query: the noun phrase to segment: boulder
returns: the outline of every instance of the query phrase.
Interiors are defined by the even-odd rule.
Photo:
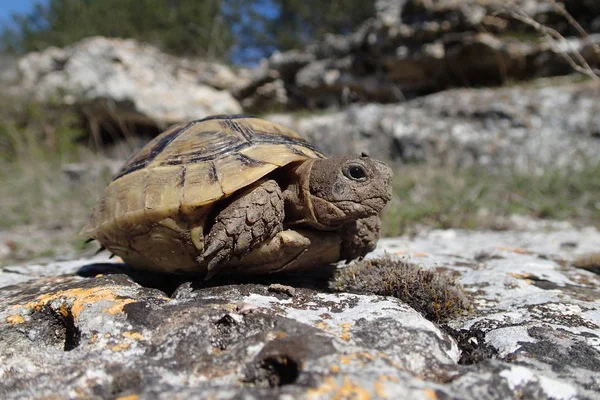
[[[381,102],[390,103],[454,87],[493,86],[540,77],[563,75],[573,72],[573,67],[567,59],[575,60],[581,66],[584,60],[597,75],[600,65],[600,32],[600,22],[596,25],[588,15],[597,7],[589,1],[578,6],[573,2],[567,2],[566,8],[591,34],[582,37],[560,12],[560,5],[549,0],[519,0],[508,3],[503,1],[407,0],[383,0],[375,2],[375,17],[364,22],[353,32],[342,35],[326,35],[323,39],[300,50],[277,53],[261,64],[261,86],[278,79],[285,93],[260,102],[253,101],[258,85],[250,83],[242,84],[236,95],[249,112],[262,112],[266,109],[324,108],[341,107],[351,103]],[[530,17],[566,36],[564,40],[549,40],[515,17],[517,13]]]
[[[511,87],[499,89],[453,89],[392,105],[372,104],[350,106],[342,111],[321,113],[310,116],[291,114],[271,114],[265,118],[293,128],[308,138],[327,154],[358,154],[364,151],[372,156],[398,164],[425,162],[443,166],[479,166],[499,170],[507,168],[511,171],[538,172],[548,168],[577,168],[588,162],[600,162],[600,104],[597,100],[600,93],[598,82],[589,81],[581,83],[546,83],[546,87]]]
[[[134,272],[101,256],[90,259],[6,267],[0,271],[0,392],[5,399],[50,397],[113,398],[126,397],[183,399],[193,397],[229,399],[238,398],[296,398],[301,399],[372,398],[551,399],[596,398],[599,391],[600,353],[600,275],[572,266],[574,258],[599,250],[600,232],[593,228],[580,229],[566,228],[548,231],[502,232],[431,231],[413,238],[385,238],[368,258],[374,260],[386,254],[399,262],[417,262],[423,268],[452,276],[461,284],[472,305],[472,310],[441,325],[429,320],[397,298],[365,293],[332,292],[322,277],[273,278],[270,285],[266,282],[186,282],[170,277]],[[363,279],[358,269],[356,279]]]
[[[38,100],[82,107],[92,107],[96,118],[112,118],[123,123],[131,122],[162,126],[221,113],[241,113],[240,105],[227,90],[238,83],[235,75],[228,66],[173,57],[163,53],[153,46],[131,40],[91,37],[62,49],[53,47],[41,51],[27,54],[18,61],[17,68],[20,77],[9,91],[22,96],[30,96]]]

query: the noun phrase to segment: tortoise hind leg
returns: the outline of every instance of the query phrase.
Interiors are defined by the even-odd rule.
[[[198,262],[207,262],[207,279],[214,275],[220,267],[234,257],[239,258],[243,257],[259,246],[266,240],[270,239],[283,229],[284,211],[284,202],[279,185],[273,180],[268,180],[245,191],[234,200],[217,215],[215,222],[206,238],[206,249],[202,257],[198,258]]]

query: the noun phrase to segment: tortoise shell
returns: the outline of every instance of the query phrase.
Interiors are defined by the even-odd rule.
[[[198,214],[198,210],[230,195],[237,191],[254,183],[274,170],[295,162],[313,158],[325,158],[322,154],[294,131],[281,125],[245,115],[215,116],[175,126],[156,137],[130,158],[114,177],[105,190],[104,196],[93,212],[89,222],[82,234],[95,239],[104,232],[118,230],[124,233],[139,226],[169,218],[178,220],[192,214]]]

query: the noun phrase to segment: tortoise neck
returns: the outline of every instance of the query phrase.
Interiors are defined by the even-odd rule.
[[[294,176],[294,178],[283,194],[285,201],[285,212],[287,222],[292,225],[309,225],[322,230],[328,230],[332,228],[319,222],[314,212],[314,208],[312,202],[312,195],[310,191],[310,176],[313,165],[316,160],[309,159],[294,167],[291,172]]]

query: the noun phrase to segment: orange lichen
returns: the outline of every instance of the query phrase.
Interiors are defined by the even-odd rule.
[[[375,382],[374,387],[374,389],[377,396],[383,398],[387,398],[386,392],[384,386],[384,380],[379,379]]]
[[[110,349],[116,352],[117,352],[131,348],[129,343],[121,343],[110,347]]]
[[[420,252],[418,252],[413,255],[416,257],[428,257],[428,254],[426,253]]]
[[[115,400],[138,400],[139,398],[140,397],[136,394],[131,394],[133,395],[128,395],[116,397]]]
[[[144,340],[144,337],[138,332],[124,332],[123,335],[125,337],[136,340]]]
[[[340,386],[332,377],[327,377],[321,385],[314,389],[310,389],[308,392],[308,398],[317,398],[326,397],[335,400],[349,399],[358,400],[369,400],[371,396],[368,390],[359,385],[348,378],[344,378],[342,383]]]
[[[526,283],[531,284],[533,283],[532,279],[528,279],[532,277],[532,275],[527,273],[510,273],[508,274],[518,279],[524,280]]]
[[[14,314],[7,317],[7,322],[12,325],[19,324],[23,323],[25,321],[23,317],[22,316],[18,314]]]
[[[77,319],[79,315],[86,305],[96,303],[102,301],[109,301],[115,303],[111,306],[104,308],[103,311],[112,314],[116,314],[122,312],[124,305],[135,302],[135,300],[130,298],[122,298],[113,290],[118,287],[96,287],[88,289],[76,288],[38,296],[36,300],[25,304],[25,307],[31,309],[38,311],[43,307],[56,300],[63,300],[71,303],[70,310],[74,318]],[[57,311],[64,316],[69,315],[69,309],[66,303],[62,303],[59,307]]]
[[[335,373],[336,373],[340,372],[340,368],[339,366],[334,364],[330,368],[330,372]]]
[[[369,392],[358,384],[354,382],[348,378],[344,378],[343,384],[342,385],[332,398],[337,400],[346,399],[352,398],[358,400],[367,400],[371,397]]]
[[[351,357],[347,356],[341,356],[340,358],[340,362],[343,364],[347,365],[350,364],[351,360]]]
[[[350,323],[345,323],[340,325],[342,329],[341,339],[345,341],[349,341],[350,339],[350,330],[352,326],[352,324]]]
[[[359,362],[361,365],[365,363],[365,361],[372,361],[376,359],[374,355],[367,352],[354,352],[344,355],[340,356],[339,359],[341,364],[348,365],[352,362],[355,361]]]
[[[314,324],[315,327],[324,331],[329,331],[330,328],[329,328],[328,324],[322,321],[320,321]]]
[[[437,400],[437,398],[438,398],[436,393],[435,390],[427,388],[426,390],[425,388],[425,395],[429,398],[433,400]]]
[[[332,377],[325,377],[325,378],[322,384],[316,388],[312,388],[307,391],[308,398],[320,398],[330,393],[337,388],[337,384]]]

